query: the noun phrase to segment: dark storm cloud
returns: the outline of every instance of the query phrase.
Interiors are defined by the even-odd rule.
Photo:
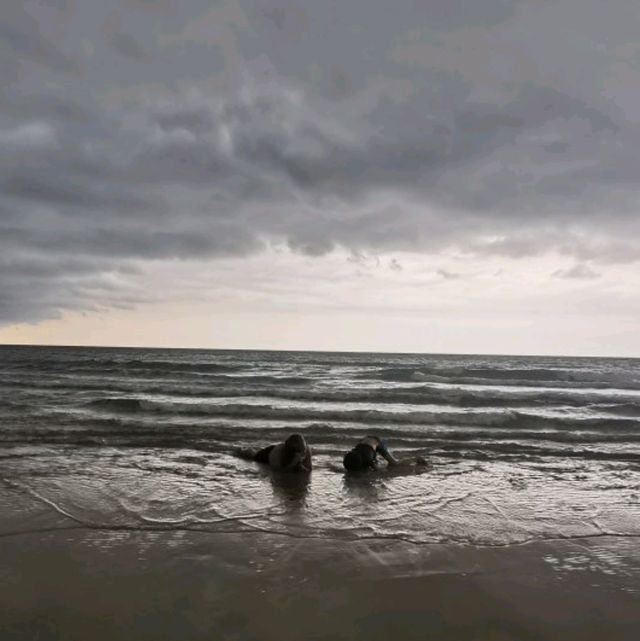
[[[67,100],[63,96],[35,94],[31,93],[29,95],[11,94],[5,96],[5,101],[3,107],[5,117],[11,116],[11,118],[32,121],[39,121],[43,119],[47,121],[66,124],[91,125],[94,114],[80,104]]]
[[[41,24],[38,19],[29,13],[22,3],[3,3],[2,10],[2,21],[0,21],[0,49],[7,58],[13,58],[17,61],[24,60],[31,61],[49,68],[54,71],[69,72],[79,71],[79,66],[75,60],[61,51],[53,42],[42,33]]]
[[[14,175],[1,182],[4,194],[9,197],[42,203],[55,207],[64,207],[66,211],[70,212],[72,208],[81,208],[84,212],[94,209],[101,209],[111,213],[124,212],[131,213],[150,208],[152,205],[136,194],[128,194],[107,189],[99,185],[90,185],[85,182],[75,182],[58,177],[52,178],[43,178],[36,176]]]
[[[200,108],[182,110],[174,111],[170,110],[165,113],[160,112],[154,115],[155,121],[164,131],[185,130],[194,134],[204,134],[210,131],[214,128],[214,119],[208,109]]]
[[[137,294],[110,276],[132,261],[249,254],[270,241],[286,243],[291,249],[316,257],[340,246],[356,252],[455,248],[472,256],[534,256],[551,250],[574,257],[579,262],[633,262],[640,258],[632,238],[640,230],[636,210],[640,172],[640,49],[636,44],[639,21],[634,1],[563,0],[555,3],[533,0],[434,0],[427,3],[360,0],[341,2],[230,0],[188,0],[179,4],[136,0],[115,3],[44,1],[31,3],[5,3],[0,10],[0,99],[0,246],[4,263],[0,283],[0,322],[41,319],[66,310],[135,303]],[[100,284],[129,298],[106,295]],[[570,270],[558,277],[586,277]]]
[[[112,35],[111,40],[111,44],[119,53],[125,57],[134,59],[135,60],[143,60],[148,56],[144,50],[134,37],[129,34],[123,33],[117,33]]]

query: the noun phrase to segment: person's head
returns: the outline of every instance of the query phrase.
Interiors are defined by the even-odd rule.
[[[287,450],[294,453],[303,453],[307,450],[307,445],[305,439],[301,434],[296,433],[289,436],[284,443],[286,451]]]
[[[343,459],[343,466],[350,472],[355,472],[364,471],[375,467],[375,451],[370,447],[357,447],[346,453]]]
[[[296,433],[289,436],[284,443],[284,452],[282,462],[283,467],[288,469],[301,463],[305,458],[309,456],[308,446],[304,438],[301,434]]]

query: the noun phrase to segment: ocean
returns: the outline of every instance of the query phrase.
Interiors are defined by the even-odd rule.
[[[572,545],[569,551],[550,547],[538,557],[553,576],[562,578],[581,571],[594,573],[618,594],[640,595],[640,365],[635,359],[156,349],[2,346],[0,352],[0,542],[28,534],[34,550],[58,530],[112,533],[99,539],[101,549],[120,544],[127,533],[170,534],[167,550],[184,534],[236,537],[262,535],[294,543],[401,545],[424,549],[448,545],[460,550],[510,548],[565,541]],[[302,433],[312,448],[314,469],[309,477],[274,473],[234,455],[237,448],[257,448],[281,441],[292,432]],[[398,458],[424,457],[429,464],[395,473],[388,471],[349,476],[342,469],[342,455],[365,435],[380,435]]]
[[[28,347],[1,347],[0,352],[0,443],[5,483],[23,488],[55,509],[89,525],[161,526],[260,529],[306,536],[399,537],[416,542],[449,542],[500,545],[554,537],[636,536],[640,534],[640,361],[615,359],[389,354]],[[259,447],[280,441],[293,432],[303,433],[313,450],[314,472],[299,497],[305,508],[292,519],[285,507],[290,499],[258,465],[239,460],[232,452],[239,447]],[[381,436],[398,457],[422,455],[432,464],[428,470],[391,479],[382,474],[352,480],[341,472],[342,455],[368,433]]]

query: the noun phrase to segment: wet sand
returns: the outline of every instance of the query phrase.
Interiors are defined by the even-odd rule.
[[[0,618],[3,640],[182,640],[369,640],[373,641],[426,639],[501,641],[531,640],[634,641],[640,638],[640,589],[637,572],[615,574],[597,562],[605,548],[622,559],[626,542],[609,539],[539,543],[505,548],[479,548],[460,546],[419,546],[397,541],[342,542],[260,534],[213,534],[205,532],[153,532],[88,530],[67,522],[65,530],[4,535],[0,540]],[[569,560],[579,558],[584,562],[573,568]]]

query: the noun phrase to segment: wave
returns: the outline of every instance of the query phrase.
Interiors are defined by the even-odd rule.
[[[114,412],[132,413],[144,410],[144,401],[133,398],[107,398],[92,401],[86,404],[85,407],[93,409],[110,411]]]
[[[623,407],[620,413],[629,412],[628,416],[633,416],[634,406],[640,413],[640,404],[620,399],[620,394],[603,392],[590,395],[583,392],[573,392],[569,390],[548,390],[542,391],[490,389],[476,391],[457,387],[443,388],[426,385],[417,387],[342,389],[303,389],[221,388],[215,393],[206,390],[203,395],[235,398],[260,396],[295,401],[395,404],[427,405],[449,405],[455,407],[527,407],[532,406],[551,407],[560,405],[574,407],[592,407],[614,412],[616,407]],[[595,399],[605,403],[592,405]]]
[[[611,413],[617,415],[627,417],[640,417],[640,403],[626,402],[621,403],[615,403],[611,404],[601,403],[591,405],[590,408],[594,410]]]
[[[570,447],[554,447],[547,444],[503,442],[481,442],[475,444],[467,443],[465,448],[461,448],[454,444],[450,446],[441,446],[436,450],[430,450],[431,455],[442,455],[454,458],[466,458],[484,460],[507,459],[522,461],[546,458],[565,458],[600,461],[627,461],[636,464],[640,463],[640,452],[631,452],[597,449],[579,448],[574,445]]]
[[[379,433],[388,440],[399,457],[420,455],[431,458],[486,460],[511,460],[528,461],[547,458],[624,461],[640,467],[640,451],[637,438],[629,443],[633,449],[619,447],[620,440],[593,437],[582,442],[567,435],[531,433],[518,434],[518,439],[501,432],[498,439],[493,431],[455,432],[443,434],[421,433],[404,429],[386,430]],[[219,424],[204,427],[175,424],[139,423],[117,419],[94,420],[82,430],[72,431],[48,428],[37,433],[14,434],[9,440],[0,439],[5,446],[13,444],[41,448],[47,445],[98,448],[152,448],[162,450],[191,450],[220,455],[231,455],[240,447],[258,448],[268,444],[281,441],[289,431],[286,427],[256,430],[246,426]],[[323,424],[314,423],[295,427],[297,431],[303,433],[310,444],[317,460],[334,460],[339,463],[346,449],[362,437],[363,429],[358,427],[344,428]],[[27,457],[31,459],[35,455],[28,452]]]
[[[640,380],[630,377],[628,372],[621,373],[568,370],[559,370],[539,368],[504,369],[496,368],[424,368],[418,369],[402,367],[404,368],[384,368],[359,374],[357,378],[364,380],[378,379],[393,382],[423,382],[457,384],[528,386],[568,388],[608,388],[640,390]]]
[[[32,405],[11,400],[4,399],[0,399],[0,411],[19,412],[29,411],[33,409]]]
[[[100,392],[122,396],[134,394],[190,397],[195,398],[232,398],[236,399],[263,397],[297,402],[370,403],[380,404],[445,405],[462,408],[491,407],[517,408],[565,406],[592,409],[631,417],[640,415],[640,398],[636,392],[606,389],[589,391],[568,389],[529,389],[489,387],[482,389],[470,389],[465,387],[422,385],[400,385],[393,387],[338,387],[326,385],[311,385],[311,379],[305,377],[227,376],[211,381],[180,379],[148,381],[129,377],[80,379],[76,376],[32,381],[13,380],[4,387],[21,390],[28,386],[30,391],[37,391],[39,395],[46,391]]]
[[[136,370],[141,369],[146,371],[157,370],[185,371],[232,372],[245,367],[239,364],[225,364],[205,362],[185,362],[165,360],[125,359],[60,359],[55,361],[47,359],[33,359],[11,364],[12,368],[22,370],[89,370],[99,372],[115,368]]]
[[[396,412],[374,409],[359,409],[329,410],[301,407],[286,407],[267,405],[192,403],[176,402],[129,398],[108,398],[89,402],[85,407],[90,409],[121,413],[151,412],[178,415],[243,418],[251,420],[318,421],[329,422],[411,424],[437,426],[498,426],[512,428],[556,426],[565,429],[615,429],[640,427],[640,421],[627,418],[603,418],[549,417],[509,410],[500,410],[480,412],[434,412],[422,411]]]
[[[298,420],[294,428],[316,442],[332,443],[339,446],[347,439],[357,439],[367,432],[374,432],[399,444],[410,445],[423,442],[450,442],[479,440],[548,440],[567,443],[603,442],[625,444],[634,444],[640,442],[640,431],[632,427],[618,425],[616,429],[599,430],[596,425],[583,424],[581,430],[564,429],[561,425],[538,423],[527,426],[522,423],[518,430],[507,424],[479,422],[475,425],[450,424],[444,429],[424,429],[426,424],[408,423],[362,425],[357,422]],[[293,429],[287,420],[275,418],[258,426],[246,420],[244,416],[216,416],[217,420],[204,422],[186,421],[179,414],[159,416],[156,412],[142,409],[135,413],[82,416],[75,414],[59,416],[45,426],[19,425],[11,430],[0,433],[0,440],[7,438],[32,438],[36,441],[47,435],[85,436],[94,433],[102,436],[121,432],[131,437],[146,434],[160,438],[177,435],[209,438],[222,436],[226,439],[278,439]],[[439,427],[433,423],[427,427]]]

